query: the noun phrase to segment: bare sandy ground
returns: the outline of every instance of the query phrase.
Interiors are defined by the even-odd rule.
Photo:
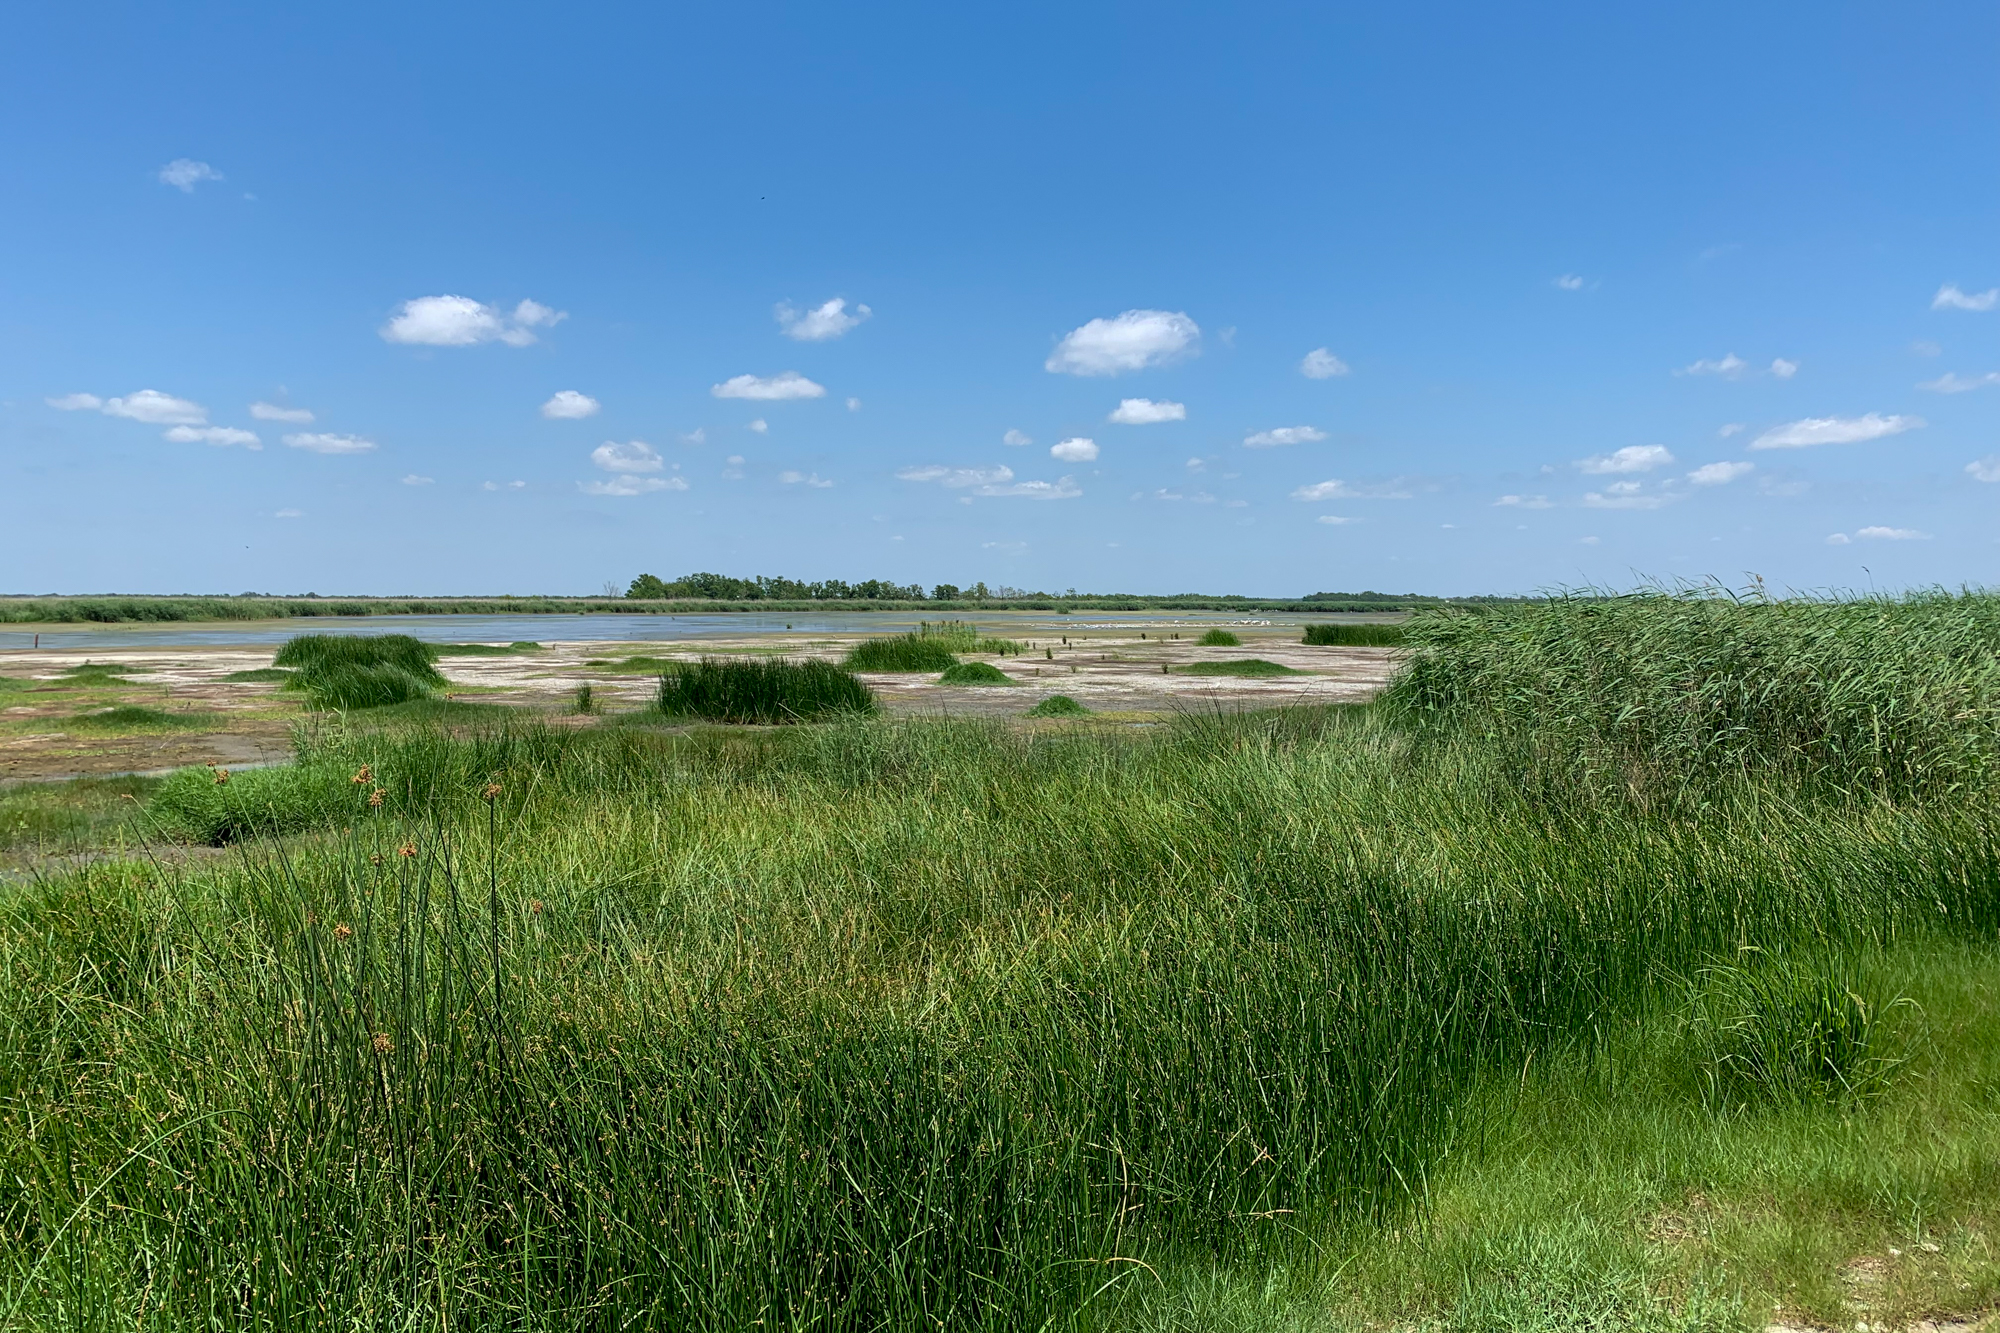
[[[209,762],[242,765],[282,761],[289,754],[288,727],[298,704],[274,685],[226,681],[228,674],[271,665],[270,647],[164,646],[89,651],[0,651],[0,675],[35,679],[44,689],[7,694],[0,716],[0,781],[159,770]],[[1050,695],[1063,694],[1115,720],[1152,721],[1182,710],[1243,710],[1297,703],[1360,702],[1384,687],[1396,661],[1393,649],[1306,647],[1295,630],[1239,629],[1241,648],[1202,648],[1191,640],[1078,627],[1067,636],[1027,637],[1030,649],[1020,657],[977,656],[1007,674],[1017,686],[943,687],[936,675],[866,673],[863,677],[892,714],[1016,716]],[[536,651],[493,657],[444,657],[439,664],[456,700],[561,710],[582,683],[591,683],[600,706],[612,711],[641,708],[654,697],[655,676],[615,668],[631,656],[690,661],[707,655],[787,655],[837,661],[861,638],[757,635],[687,642],[553,642]],[[139,703],[168,712],[195,711],[218,715],[214,732],[95,737],[64,730],[63,723],[83,706],[75,692],[56,692],[63,671],[88,661],[134,667],[130,687],[97,692],[91,704]],[[1263,679],[1169,675],[1162,667],[1260,657],[1311,674]]]

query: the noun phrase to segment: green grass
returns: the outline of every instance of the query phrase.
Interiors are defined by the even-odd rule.
[[[222,679],[231,683],[269,683],[288,684],[294,679],[296,672],[283,668],[271,667],[238,671],[226,674]]]
[[[973,686],[996,685],[1017,685],[1017,681],[991,664],[983,662],[959,663],[946,669],[940,677],[940,684]]]
[[[874,696],[850,672],[818,660],[704,658],[661,677],[658,705],[663,715],[732,723],[774,724],[811,721],[826,717],[865,714],[875,710]]]
[[[428,699],[436,688],[448,683],[434,665],[436,648],[407,635],[336,635],[310,634],[293,637],[278,651],[273,666],[297,670],[291,685],[303,691],[314,709],[345,711],[376,708]]]
[[[907,634],[863,640],[849,652],[843,663],[849,670],[871,672],[942,672],[957,664],[958,660],[947,644],[950,640],[946,637],[917,634]]]
[[[1036,718],[1090,716],[1091,710],[1067,695],[1050,695],[1025,712],[1024,716]]]
[[[47,853],[62,853],[109,842],[134,819],[141,801],[160,785],[159,778],[124,777],[86,778],[62,782],[24,783],[0,788],[0,851],[30,850]]]
[[[540,643],[526,642],[515,642],[505,645],[481,643],[449,643],[430,645],[437,656],[509,656],[527,652],[540,651]]]
[[[1213,628],[1204,633],[1195,641],[1198,646],[1213,647],[1240,647],[1242,642],[1239,636],[1227,629]]]
[[[1318,646],[1399,646],[1405,642],[1405,631],[1402,625],[1366,624],[1313,624],[1305,627],[1302,644]]]
[[[63,685],[82,686],[122,686],[131,684],[127,677],[143,668],[114,663],[100,663],[86,662],[63,671],[58,679]]]
[[[122,705],[76,714],[60,720],[66,729],[96,732],[137,734],[141,733],[212,729],[218,727],[219,717],[212,712],[200,711],[171,712],[138,705]]]
[[[683,660],[644,655],[637,655],[620,659],[590,659],[584,664],[601,671],[637,674],[656,674],[678,670],[685,664]]]
[[[1171,674],[1201,676],[1263,678],[1311,674],[1262,659],[1242,659],[1229,661],[1189,663],[1170,667]]]

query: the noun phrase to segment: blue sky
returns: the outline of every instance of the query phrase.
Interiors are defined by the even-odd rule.
[[[2000,9],[1969,4],[687,6],[13,6],[0,26],[0,586],[8,591],[591,592],[641,573],[723,572],[1112,590],[1513,592],[1559,584],[1759,574],[1780,588],[1992,582],[2000,501]]]

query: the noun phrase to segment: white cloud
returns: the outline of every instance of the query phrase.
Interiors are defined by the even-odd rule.
[[[1065,476],[1054,482],[1039,481],[1019,482],[1006,485],[992,485],[979,488],[973,493],[979,496],[1025,498],[1039,500],[1063,500],[1080,497],[1083,493],[1070,476]]]
[[[1575,466],[1586,475],[1624,474],[1649,471],[1657,467],[1669,465],[1676,461],[1671,452],[1663,446],[1656,445],[1640,446],[1635,445],[1621,448],[1608,455],[1597,455],[1575,461]]]
[[[901,480],[924,483],[935,482],[949,489],[969,489],[973,495],[992,497],[1013,497],[1039,499],[1066,499],[1083,494],[1071,478],[1065,477],[1054,483],[1037,481],[1015,482],[1013,470],[1003,465],[986,468],[952,468],[938,465],[905,469],[895,474]]]
[[[1719,461],[1702,465],[1689,473],[1687,478],[1692,484],[1700,486],[1711,486],[1727,484],[1753,471],[1756,466],[1751,462]]]
[[[401,480],[401,484],[408,486],[421,486],[434,484],[434,478],[412,473],[404,476]]]
[[[252,432],[236,428],[207,426],[198,427],[182,425],[173,427],[164,432],[164,438],[175,443],[206,443],[217,446],[242,446],[252,451],[259,451],[262,447],[259,437]]]
[[[1606,493],[1588,492],[1583,498],[1584,507],[1603,509],[1624,509],[1647,510],[1660,508],[1671,502],[1674,497],[1670,495],[1648,495],[1637,493],[1638,483],[1617,483],[1606,488]]]
[[[1933,300],[1931,308],[1935,310],[1950,308],[1978,312],[1992,311],[2000,301],[2000,287],[1975,294],[1969,294],[1963,291],[1954,283],[1947,283],[1940,288]]]
[[[760,434],[768,433],[769,428],[767,420],[758,418],[747,423],[747,429]]]
[[[574,390],[561,390],[540,406],[540,413],[545,419],[560,420],[583,419],[597,414],[602,408],[598,400]]]
[[[1832,533],[1825,539],[1827,544],[1838,545],[1843,545],[1850,544],[1851,539],[1845,533]]]
[[[191,194],[196,184],[206,181],[220,181],[226,178],[208,163],[181,157],[158,169],[157,177],[163,183]]]
[[[748,374],[739,375],[711,387],[711,394],[718,398],[774,401],[819,398],[826,393],[826,388],[789,369],[775,376],[762,378]]]
[[[1544,495],[1530,495],[1508,494],[1497,498],[1493,503],[1500,507],[1516,507],[1532,509],[1546,509],[1552,507],[1552,502]]]
[[[1728,438],[1743,431],[1746,427],[1743,423],[1727,423],[1719,429],[1718,436],[1722,438]]]
[[[1795,375],[1799,367],[1797,362],[1780,357],[1773,360],[1769,368],[1769,373],[1780,379],[1789,379]]]
[[[1910,349],[1912,353],[1923,356],[1930,357],[1941,355],[1943,349],[1940,344],[1929,340],[1919,340],[1911,344]]]
[[[1869,526],[1858,529],[1854,536],[1858,539],[1883,540],[1928,540],[1930,535],[1917,530],[1882,526]]]
[[[1727,379],[1740,378],[1749,368],[1748,363],[1731,352],[1720,359],[1705,359],[1699,360],[1676,372],[1677,375],[1713,375]]]
[[[100,410],[103,405],[103,400],[94,395],[86,393],[74,393],[57,398],[53,397],[44,400],[47,405],[58,410],[68,411],[91,410]]]
[[[373,441],[352,435],[319,433],[301,433],[282,436],[283,442],[290,447],[327,455],[346,455],[372,452],[378,447]]]
[[[2000,384],[2000,372],[1988,372],[1982,375],[1970,377],[1961,377],[1954,373],[1947,373],[1933,380],[1916,384],[1917,389],[1949,394],[1966,392],[1990,385]]]
[[[1063,440],[1050,448],[1049,452],[1051,457],[1063,462],[1085,462],[1097,460],[1100,449],[1092,439],[1079,437]]]
[[[1327,514],[1323,514],[1316,517],[1316,522],[1332,525],[1344,525],[1362,521],[1357,518]]]
[[[437,346],[467,346],[496,341],[519,348],[536,342],[534,327],[552,326],[567,317],[565,313],[526,299],[509,312],[456,294],[415,298],[403,303],[380,332],[380,337],[392,343]]]
[[[503,487],[498,483],[491,481],[487,481],[482,484],[482,490],[493,492],[505,489],[514,490],[525,489],[527,484],[521,480],[515,480],[508,483]]]
[[[105,414],[154,425],[203,425],[207,419],[206,409],[198,404],[147,388],[126,396],[102,400],[91,394],[79,393],[46,400],[50,406],[66,411],[99,410]]]
[[[1150,310],[1129,310],[1113,318],[1095,318],[1066,335],[1044,364],[1047,371],[1085,376],[1106,376],[1168,363],[1198,351],[1199,327],[1185,313]]]
[[[1033,438],[1018,429],[1009,429],[1002,437],[1003,444],[1013,447],[1025,447],[1033,444]]]
[[[315,418],[311,411],[303,408],[295,408],[259,401],[250,405],[248,410],[253,419],[297,424],[310,424]]]
[[[1249,448],[1267,448],[1322,441],[1327,438],[1326,433],[1311,426],[1295,426],[1257,432],[1245,437],[1242,444]]]
[[[847,304],[844,298],[833,298],[814,308],[801,312],[785,302],[775,308],[776,317],[785,335],[799,341],[823,341],[840,337],[868,318],[873,313],[866,304],[857,304],[853,315],[846,313]]]
[[[850,396],[846,400],[845,404],[849,412],[859,412],[862,408],[862,401],[857,397]]]
[[[1581,276],[1572,274],[1564,274],[1553,280],[1555,286],[1564,291],[1578,291],[1584,286],[1584,280]]]
[[[835,483],[821,478],[815,473],[801,473],[797,471],[784,471],[779,474],[777,479],[782,484],[790,485],[802,484],[812,488],[831,488]]]
[[[627,474],[614,477],[608,480],[577,483],[583,493],[592,495],[626,497],[661,491],[684,491],[689,489],[688,483],[680,477],[658,477],[636,476]],[[517,488],[522,484],[517,482],[511,484]],[[492,483],[487,483],[488,489],[494,489]]]
[[[1987,456],[1966,465],[1965,472],[1982,483],[2000,483],[2000,454]]]
[[[682,434],[680,438],[685,443],[692,445],[701,445],[706,443],[705,429],[698,427],[691,432]]]
[[[664,467],[664,460],[655,450],[643,441],[634,440],[623,444],[608,440],[592,451],[591,458],[594,464],[602,470],[618,473],[643,473],[661,471]]]
[[[1186,419],[1186,410],[1184,404],[1163,400],[1157,401],[1144,398],[1126,398],[1108,415],[1108,420],[1114,423],[1131,425],[1152,424]]]
[[[287,508],[274,512],[273,517],[279,519],[293,519],[303,517],[304,511],[292,508]]]
[[[1304,357],[1299,365],[1299,372],[1309,379],[1320,380],[1348,375],[1351,367],[1324,347],[1312,350]]]
[[[1298,488],[1291,493],[1292,499],[1310,502],[1334,499],[1410,499],[1411,492],[1399,488],[1397,483],[1357,486],[1336,478]]]
[[[1579,544],[1594,546],[1599,544],[1601,539],[1595,535],[1589,535],[1578,539]]]
[[[1897,434],[1924,426],[1926,422],[1921,417],[1869,413],[1859,418],[1806,418],[1771,429],[1752,441],[1749,447],[1754,450],[1807,447],[1828,444],[1864,442]]]

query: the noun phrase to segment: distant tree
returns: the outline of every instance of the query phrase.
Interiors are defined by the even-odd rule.
[[[956,600],[960,598],[961,592],[957,585],[945,584],[938,584],[932,589],[931,598],[935,600]]]
[[[983,581],[975,584],[970,591],[970,595],[973,600],[980,601],[986,600],[990,595],[987,586]]]
[[[651,574],[643,574],[632,581],[625,594],[627,598],[652,600],[663,599],[669,596],[668,586],[659,578]]]

